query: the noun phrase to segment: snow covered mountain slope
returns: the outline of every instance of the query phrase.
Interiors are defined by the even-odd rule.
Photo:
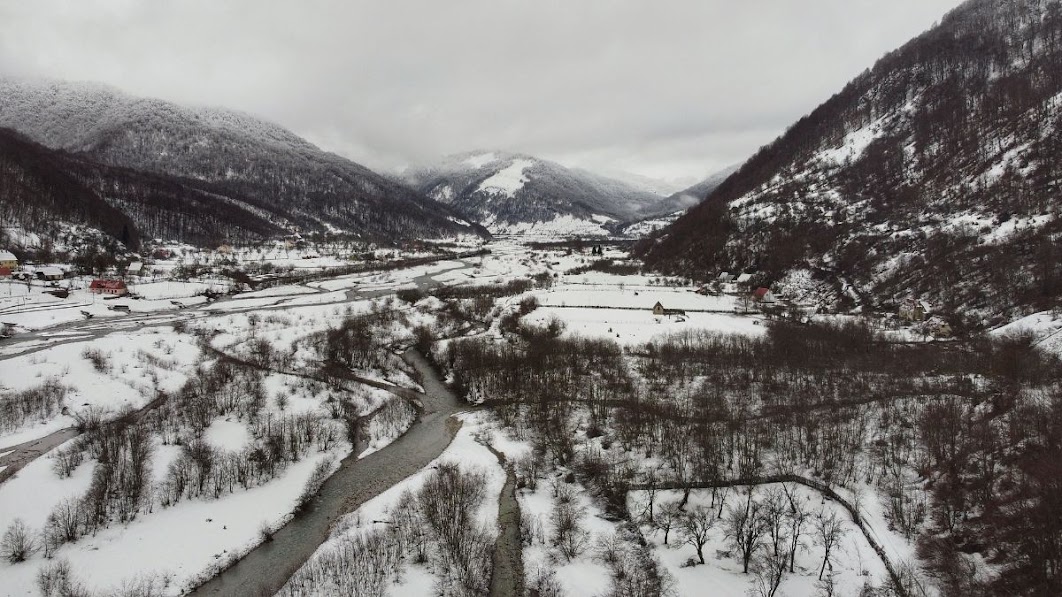
[[[0,78],[0,127],[12,128],[41,144],[105,164],[178,179],[229,202],[244,205],[271,213],[270,218],[313,230],[338,229],[368,236],[383,237],[440,236],[483,231],[460,221],[450,209],[340,156],[325,152],[279,126],[245,114],[221,109],[187,108],[159,100],[134,97],[99,84]]]
[[[47,148],[12,130],[0,128],[0,224],[6,229],[23,231],[54,241],[69,227],[86,226],[97,230],[130,248],[136,248],[141,237],[179,238],[192,243],[215,246],[225,240],[232,242],[252,241],[283,232],[283,217],[255,207],[250,200],[240,201],[203,190],[183,179],[100,164],[81,156]]]
[[[643,219],[625,225],[619,230],[623,235],[635,238],[645,237],[673,223],[689,209],[702,201],[723,182],[738,169],[738,166],[732,166],[716,173],[696,184],[677,192],[642,210]]]
[[[713,191],[717,188],[731,175],[738,170],[739,165],[735,165],[715,173],[694,185],[672,194],[658,203],[647,208],[643,213],[648,217],[655,217],[685,211],[700,203]]]
[[[982,327],[1060,303],[1062,241],[1062,67],[1062,3],[1057,0],[973,0],[952,11],[937,26],[884,58],[750,159],[702,203],[638,250],[653,266],[705,277],[715,271],[758,268],[776,279],[796,268],[809,268],[841,286],[848,282],[866,307],[890,308],[906,296],[922,297],[935,304],[957,324]]]
[[[570,169],[555,163],[523,155],[498,152],[476,152],[449,157],[436,164],[409,170],[402,176],[415,188],[440,202],[451,206],[467,218],[482,223],[494,234],[525,234],[567,236],[606,235],[620,223],[637,218],[642,209],[659,201],[659,196],[621,182],[578,169]]]

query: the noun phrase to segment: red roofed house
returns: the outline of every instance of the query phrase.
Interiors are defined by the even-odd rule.
[[[128,290],[123,280],[109,280],[97,279],[93,280],[89,288],[92,293],[120,296],[127,294]]]
[[[761,287],[756,289],[753,293],[753,298],[757,301],[763,303],[771,303],[775,302],[775,297],[771,292],[769,288]]]

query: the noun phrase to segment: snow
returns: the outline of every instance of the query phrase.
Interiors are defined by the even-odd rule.
[[[231,451],[239,451],[249,442],[251,435],[245,424],[239,421],[220,419],[213,421],[204,431],[204,439],[214,447]]]
[[[1062,356],[1062,313],[1055,311],[1043,311],[1022,318],[991,331],[991,335],[1002,336],[1028,334],[1033,337],[1035,345],[1047,352]]]
[[[492,152],[480,154],[471,156],[464,160],[464,163],[469,165],[476,169],[481,168],[497,159],[497,155]]]
[[[647,236],[658,230],[666,227],[675,221],[685,213],[685,211],[679,211],[671,214],[652,219],[642,220],[624,228],[622,233],[626,236],[638,238]]]
[[[89,587],[103,589],[145,573],[153,573],[169,578],[166,595],[178,595],[185,591],[189,582],[210,569],[243,552],[256,543],[262,521],[278,526],[287,518],[313,469],[327,454],[313,453],[293,464],[277,479],[266,485],[225,495],[216,500],[185,500],[170,508],[156,508],[151,514],[142,514],[126,526],[113,526],[61,548],[56,555],[69,560],[76,576],[84,580]],[[26,470],[35,465],[48,467],[46,474],[36,473],[27,485],[12,485],[13,480],[0,486],[0,505],[4,505],[5,495],[20,491],[33,497],[34,491],[25,488],[48,488],[46,499],[34,498],[49,504],[48,509],[60,500],[54,495],[69,495],[77,492],[53,489],[60,483],[74,487],[75,483],[83,483],[82,493],[91,480],[91,467],[83,463],[74,478],[58,481],[50,471],[51,460],[45,458],[34,462],[21,471],[16,479],[27,477]],[[5,587],[13,593],[34,594],[36,571],[48,561],[38,556],[17,565],[0,563],[0,577],[4,578]],[[45,508],[35,505],[30,509],[20,503],[18,511],[32,527],[39,528],[44,524],[36,515],[32,520],[25,513],[46,516]],[[6,526],[8,513],[16,510],[0,506],[0,523]]]
[[[982,243],[990,245],[1000,244],[1006,242],[1017,234],[1034,231],[1052,221],[1055,216],[1049,213],[1030,216],[1011,216],[1007,220],[997,223],[998,215],[966,211],[950,215],[940,226],[942,230],[967,236],[979,236]]]
[[[601,222],[594,220],[601,217],[593,214],[588,220],[568,214],[554,216],[551,220],[531,222],[511,222],[497,221],[493,215],[487,217],[482,223],[495,236],[520,236],[544,239],[553,239],[568,238],[578,236],[587,236],[606,237],[612,234],[605,228]]]
[[[743,574],[741,564],[736,558],[722,555],[731,548],[725,540],[722,521],[717,521],[704,548],[706,565],[685,566],[689,559],[697,560],[694,547],[681,542],[680,533],[673,529],[670,534],[668,545],[663,545],[663,533],[646,526],[642,527],[660,560],[676,581],[676,595],[745,595],[753,586],[753,574]],[[820,507],[834,510],[845,522],[845,534],[839,546],[834,568],[837,573],[837,595],[857,595],[867,579],[879,586],[887,582],[887,570],[845,510],[832,501],[824,501],[820,495],[802,486],[796,486],[796,496],[805,500],[807,509],[815,513]],[[793,595],[818,595],[815,584],[822,561],[820,549],[812,543],[809,529],[805,548],[798,551],[796,562],[796,573],[785,575],[778,594]],[[694,490],[690,496],[690,507],[710,506],[710,490]],[[658,504],[681,499],[681,491],[664,491],[657,493],[656,500]],[[628,497],[628,504],[633,512],[646,499],[643,492],[632,492]],[[744,495],[732,489],[727,496],[728,505],[744,499]],[[771,486],[759,486],[756,491],[761,496]]]
[[[534,160],[514,159],[509,166],[498,171],[492,176],[480,183],[477,192],[483,192],[494,195],[498,195],[511,198],[530,180],[524,176],[524,171],[535,164]]]
[[[389,520],[391,507],[406,490],[414,491],[421,487],[439,463],[458,462],[463,470],[475,470],[486,474],[485,500],[475,515],[482,528],[497,529],[498,505],[497,497],[504,486],[506,475],[494,455],[475,438],[485,427],[484,421],[490,416],[478,413],[463,413],[456,416],[463,424],[451,443],[439,457],[422,470],[389,488],[337,522],[331,537],[319,547],[309,561],[341,545],[344,536],[372,531],[379,520]],[[429,595],[436,579],[429,569],[419,565],[411,565],[405,572],[402,583],[393,586],[390,594],[396,597],[404,595]]]
[[[588,285],[575,288],[565,285],[556,290],[536,293],[539,303],[544,306],[567,307],[608,307],[651,310],[656,303],[660,302],[665,308],[708,311],[733,312],[737,306],[737,298],[731,295],[713,296],[704,296],[686,289],[675,289],[635,285],[621,289],[613,286],[603,285]]]
[[[20,518],[32,529],[36,531],[43,527],[49,514],[59,502],[68,497],[82,495],[90,485],[92,477],[92,466],[85,463],[75,469],[70,477],[60,480],[52,470],[53,462],[51,458],[44,457],[36,459],[25,466],[14,476],[0,485],[0,533],[7,529],[15,518]],[[6,560],[0,559],[0,578],[5,578],[10,572]],[[71,445],[72,440],[63,444],[60,448]]]
[[[840,165],[858,159],[870,144],[882,134],[887,117],[883,117],[859,129],[849,132],[838,147],[820,152],[819,156],[824,162]]]
[[[554,317],[565,323],[564,337],[576,336],[609,338],[628,346],[640,345],[667,335],[692,331],[701,331],[750,336],[758,336],[767,332],[759,317],[711,313],[688,313],[683,317],[655,316],[648,310],[595,309],[589,308],[560,308],[542,307],[524,317],[524,321],[530,324],[544,325]]]

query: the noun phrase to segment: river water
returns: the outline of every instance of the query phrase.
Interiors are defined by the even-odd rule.
[[[305,511],[299,514],[273,535],[273,540],[262,544],[248,553],[234,565],[190,593],[197,596],[255,596],[275,594],[327,538],[333,522],[404,479],[422,469],[441,454],[450,443],[458,427],[450,417],[461,406],[456,396],[445,386],[429,363],[414,349],[403,354],[403,359],[419,372],[424,390],[422,415],[407,432],[388,446],[360,460],[353,454],[344,459],[340,467],[323,485],[318,496]]]

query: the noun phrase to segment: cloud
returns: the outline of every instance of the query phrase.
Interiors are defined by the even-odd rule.
[[[232,107],[270,118],[325,147],[377,168],[428,160],[443,154],[480,148],[522,151],[587,167],[697,177],[742,159],[827,98],[881,55],[929,27],[959,0],[750,0],[665,0],[657,2],[626,0],[396,0],[392,2],[317,0],[290,2],[253,0],[149,2],[130,0],[0,0],[0,72],[106,82],[134,93],[190,103]]]

